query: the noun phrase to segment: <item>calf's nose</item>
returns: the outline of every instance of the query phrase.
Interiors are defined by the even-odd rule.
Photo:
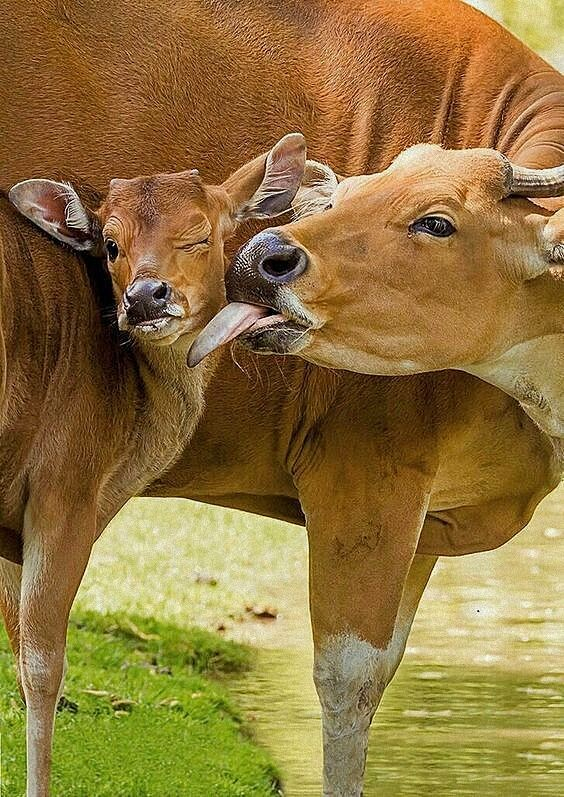
[[[134,323],[152,320],[161,316],[167,305],[171,294],[171,289],[168,283],[152,278],[144,278],[136,280],[126,288],[124,296],[124,306],[128,319]]]

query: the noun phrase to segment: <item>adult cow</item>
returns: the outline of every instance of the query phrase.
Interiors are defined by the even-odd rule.
[[[508,152],[514,160],[531,166],[552,166],[564,141],[564,84],[561,76],[495,24],[456,0],[428,0],[399,4],[390,0],[266,0],[161,0],[141,8],[134,0],[41,0],[28,7],[15,0],[5,0],[1,19],[0,110],[0,188],[32,176],[67,177],[101,190],[110,177],[180,169],[197,163],[208,180],[215,182],[288,131],[300,128],[308,138],[312,158],[329,161],[341,175],[378,170],[409,144],[427,140],[453,147],[491,145]],[[208,392],[208,408],[193,444],[152,494],[187,496],[300,522],[307,516],[311,547],[312,604],[316,606],[316,681],[324,712],[326,795],[360,794],[368,729],[375,706],[399,659],[412,616],[435,559],[413,557],[415,549],[431,554],[454,553],[498,545],[525,525],[537,501],[557,481],[550,445],[510,400],[496,390],[464,376],[434,376],[400,381],[334,374],[296,361],[260,363],[263,388],[257,391],[225,356]],[[350,584],[362,586],[361,600]]]
[[[191,349],[190,360],[194,365],[215,345],[243,334],[254,351],[287,346],[289,322],[297,328],[288,350],[316,364],[371,374],[401,375],[455,368],[479,376],[514,397],[545,433],[564,440],[564,375],[560,366],[564,356],[564,207],[553,212],[535,203],[564,203],[564,165],[541,170],[514,166],[505,156],[492,149],[445,150],[435,145],[420,144],[401,153],[389,168],[378,174],[339,179],[328,166],[310,161],[294,204],[307,214],[293,223],[257,234],[238,251],[227,275],[228,297],[239,301],[228,305],[212,320]]]

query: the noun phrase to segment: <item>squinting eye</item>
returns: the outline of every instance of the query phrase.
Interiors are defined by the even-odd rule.
[[[409,228],[411,232],[419,232],[428,234],[435,237],[444,238],[448,237],[456,232],[454,225],[447,219],[441,216],[430,215],[417,220],[411,224]]]
[[[178,248],[186,251],[190,251],[198,247],[208,246],[211,242],[211,238],[209,237],[199,241],[191,243],[182,244]]]
[[[117,259],[119,252],[119,248],[117,243],[112,239],[106,239],[105,243],[105,247],[110,261],[113,262]]]

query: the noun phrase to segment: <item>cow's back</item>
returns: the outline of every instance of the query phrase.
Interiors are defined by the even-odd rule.
[[[415,141],[430,140],[454,146],[504,143],[507,149],[518,148],[519,117],[532,95],[551,93],[548,125],[552,124],[563,79],[498,25],[457,0],[423,0],[399,3],[393,0],[158,0],[141,5],[134,0],[40,0],[32,4],[4,0],[0,26],[0,188],[5,188],[22,177],[44,175],[78,178],[101,190],[110,178],[198,165],[209,180],[219,179],[290,130],[299,128],[307,135],[312,156],[330,161],[337,170],[347,173],[373,170]]]

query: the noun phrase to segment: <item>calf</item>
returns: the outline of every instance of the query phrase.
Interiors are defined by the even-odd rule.
[[[341,179],[324,165],[309,161],[305,181],[295,201],[299,221],[261,233],[239,250],[228,276],[230,298],[240,302],[227,307],[193,346],[190,360],[194,363],[214,344],[246,331],[247,344],[258,350],[289,351],[316,363],[366,373],[399,375],[454,368],[479,376],[515,397],[545,432],[557,438],[564,437],[564,376],[557,365],[564,356],[564,208],[553,213],[526,198],[546,199],[564,194],[564,166],[538,170],[515,166],[497,151],[486,149],[447,151],[432,145],[417,145],[399,155],[388,169],[375,175]],[[241,305],[242,300],[258,302],[271,308]]]
[[[14,560],[0,565],[0,604],[17,664],[19,682],[27,707],[28,797],[44,797],[48,792],[54,711],[62,688],[68,613],[86,567],[93,542],[124,503],[142,490],[174,462],[190,437],[201,412],[210,369],[187,370],[185,353],[196,332],[223,303],[223,240],[243,219],[269,216],[286,207],[298,187],[305,160],[304,140],[296,134],[240,170],[220,186],[206,186],[196,171],[115,181],[97,212],[88,211],[71,185],[45,180],[28,180],[14,186],[9,195],[13,204],[43,230],[77,250],[106,257],[113,283],[120,329],[131,337],[132,347],[115,347],[109,329],[103,324],[84,269],[71,254],[27,227],[5,200],[0,205],[2,387],[0,430],[0,536],[3,554]],[[166,226],[177,210],[179,224]]]

